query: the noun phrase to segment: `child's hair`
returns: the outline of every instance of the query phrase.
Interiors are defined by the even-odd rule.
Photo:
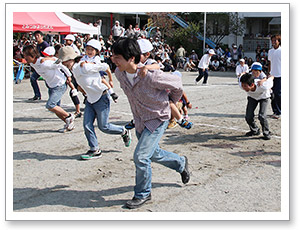
[[[252,74],[246,73],[245,74],[241,76],[240,81],[242,83],[246,84],[250,86],[254,83],[254,76],[250,75]]]
[[[130,38],[120,38],[113,44],[112,49],[112,50],[114,54],[123,56],[123,57],[127,62],[130,58],[134,57],[135,59],[135,64],[138,64],[140,61],[141,52],[140,48],[136,39]]]
[[[58,44],[54,46],[55,52],[55,56],[57,54],[59,50],[62,46],[61,44]]]
[[[31,56],[33,58],[39,58],[40,56],[40,55],[37,49],[32,45],[27,45],[29,46],[25,46],[23,49],[23,54],[28,55],[26,56]]]

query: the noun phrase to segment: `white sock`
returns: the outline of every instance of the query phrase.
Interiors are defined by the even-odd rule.
[[[177,120],[176,118],[177,122],[178,123],[180,123],[178,124],[182,123],[183,116],[181,116],[181,118]]]
[[[108,90],[109,94],[113,94],[114,92],[113,88],[111,88]]]

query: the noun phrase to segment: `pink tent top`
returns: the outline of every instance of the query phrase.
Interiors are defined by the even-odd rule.
[[[65,24],[59,19],[55,13],[56,12],[14,12],[13,15],[13,31],[16,32],[27,32],[39,30],[42,31],[61,32],[64,32],[69,33],[70,31],[70,26]]]

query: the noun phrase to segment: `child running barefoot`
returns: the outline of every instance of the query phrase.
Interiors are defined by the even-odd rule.
[[[99,58],[99,53],[101,49],[101,45],[100,42],[94,39],[93,39],[89,41],[86,46],[86,55],[82,57],[81,61],[84,61],[86,63],[92,63],[97,64],[101,63],[100,56]],[[109,80],[109,82],[106,81],[105,78],[102,77],[102,83],[107,86],[108,90],[108,92],[112,98],[115,103],[117,102],[118,96],[114,91],[113,88],[113,84],[112,75],[109,67],[105,72],[107,73]],[[81,65],[82,67],[84,63],[82,62]]]
[[[140,62],[138,65],[138,75],[142,77],[145,77],[148,71],[155,70],[159,70],[160,68],[159,64],[151,57],[151,51],[153,50],[153,46],[149,40],[145,39],[140,39],[137,41],[138,43],[142,53],[141,55]],[[189,129],[191,128],[193,124],[185,119],[182,115],[177,108],[177,107],[170,99],[171,117],[174,117],[177,121],[176,125],[177,124],[178,124],[182,127]],[[125,126],[127,129],[131,129],[135,127],[134,122],[134,120],[132,120]],[[181,72],[176,71],[172,74],[175,74],[181,76]]]

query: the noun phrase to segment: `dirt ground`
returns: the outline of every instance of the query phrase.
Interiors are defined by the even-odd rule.
[[[258,137],[245,137],[248,127],[245,121],[246,93],[239,88],[233,72],[209,72],[209,86],[194,85],[195,72],[183,72],[183,86],[193,106],[188,115],[194,124],[193,129],[187,130],[178,126],[167,130],[160,143],[162,148],[188,157],[192,180],[186,185],[182,185],[180,174],[153,162],[152,193],[152,201],[138,209],[130,210],[123,207],[124,203],[132,198],[135,174],[134,164],[132,159],[137,140],[133,130],[133,142],[129,148],[124,147],[120,136],[108,135],[97,130],[97,135],[103,154],[102,158],[88,161],[79,160],[80,155],[89,149],[84,134],[82,125],[83,117],[75,120],[76,127],[73,131],[62,134],[57,131],[63,127],[63,122],[45,108],[45,104],[48,97],[44,81],[39,81],[43,100],[36,102],[26,100],[34,95],[28,78],[13,86],[13,212],[20,212],[281,212],[281,120],[268,119],[273,136],[271,140],[265,141]],[[132,119],[130,108],[126,97],[115,79],[115,90],[119,97],[118,103],[111,102],[110,122],[123,125]],[[69,112],[75,112],[68,93],[64,94],[61,106]],[[82,111],[84,108],[82,95],[80,95]],[[268,115],[272,114],[270,105]]]

